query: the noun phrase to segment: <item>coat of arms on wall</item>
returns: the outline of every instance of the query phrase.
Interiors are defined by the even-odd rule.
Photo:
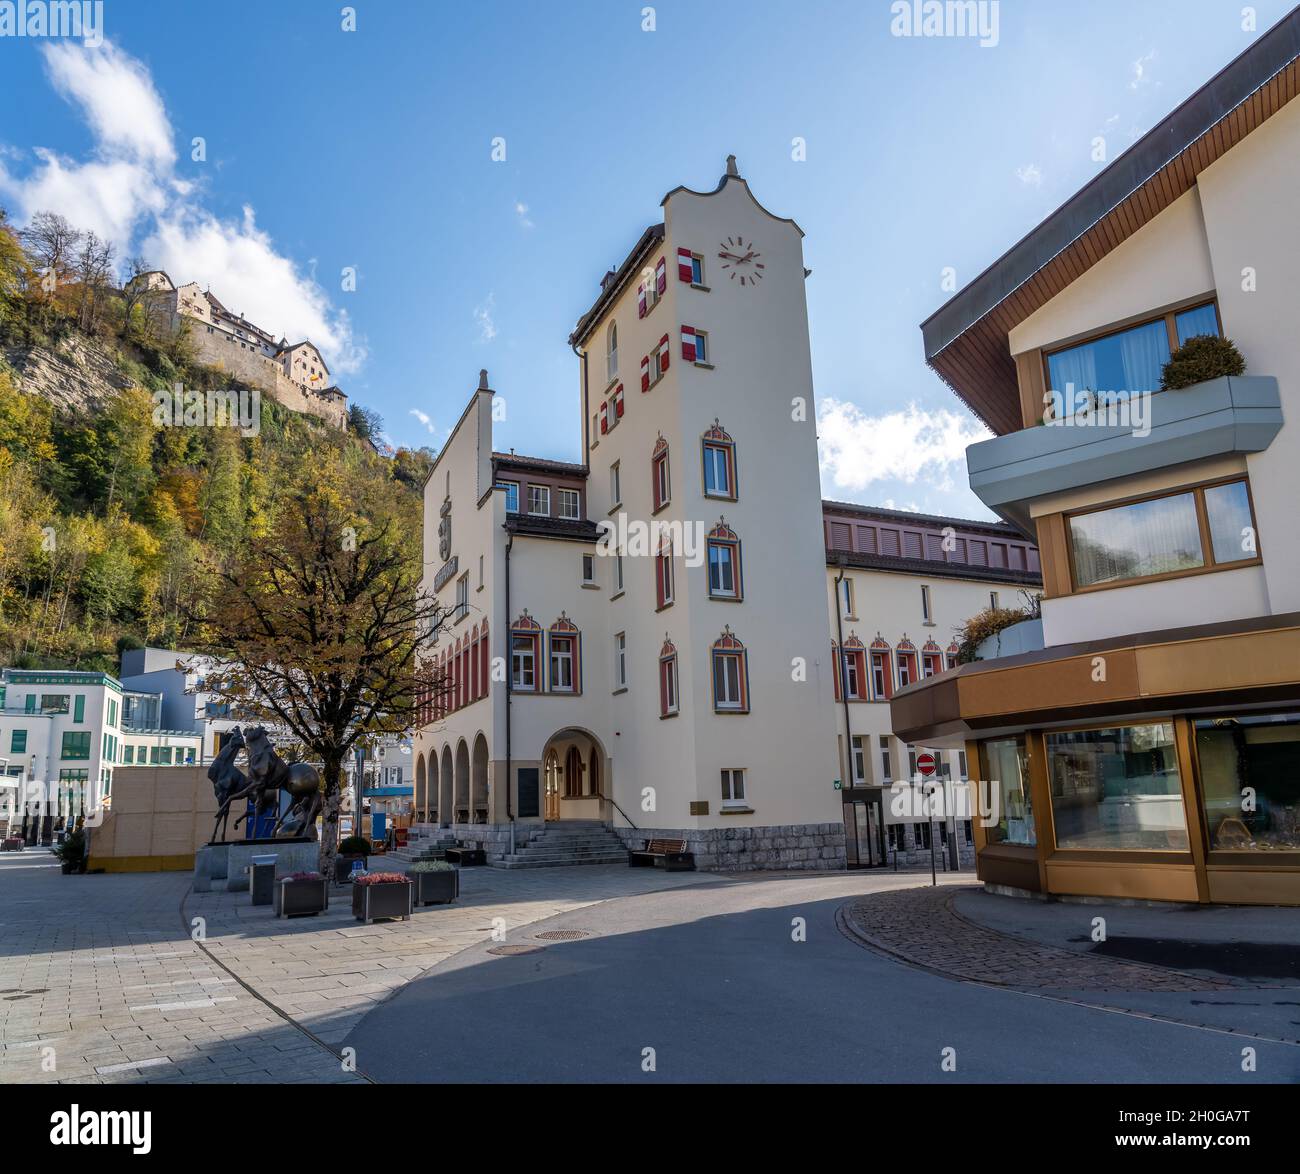
[[[439,542],[439,557],[445,563],[451,557],[451,499],[447,496],[440,510],[441,519],[438,530]]]

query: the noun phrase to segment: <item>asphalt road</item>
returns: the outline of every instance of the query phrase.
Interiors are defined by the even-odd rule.
[[[1068,1001],[952,981],[875,954],[843,935],[834,914],[848,896],[901,878],[838,878],[754,880],[619,899],[533,925],[505,943],[542,945],[536,934],[574,927],[592,935],[516,956],[494,956],[478,945],[446,961],[367,1015],[344,1043],[356,1049],[358,1067],[378,1081],[559,1082],[1078,1082],[1243,1083],[1300,1081],[1300,1047]],[[1293,1037],[1296,1008],[1278,1007],[1272,1020],[1253,1020],[1251,1030]],[[1182,1014],[1186,998],[1152,995],[1136,1001],[1155,1014]],[[1243,1071],[1242,1047],[1255,1048],[1255,1072]],[[798,940],[796,918],[804,919],[806,940]]]

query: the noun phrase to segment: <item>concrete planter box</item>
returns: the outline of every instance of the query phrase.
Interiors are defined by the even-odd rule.
[[[274,910],[276,917],[288,917],[312,915],[327,911],[329,903],[329,883],[324,877],[318,880],[286,879],[276,882],[274,894]]]
[[[449,904],[459,896],[459,870],[453,869],[413,872],[409,874],[415,886],[415,903],[422,906],[433,904]]]
[[[409,919],[413,911],[413,899],[414,885],[408,881],[353,886],[352,897],[352,910],[355,918],[366,923],[379,918]]]

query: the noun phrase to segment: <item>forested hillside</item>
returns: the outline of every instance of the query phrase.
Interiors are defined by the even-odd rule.
[[[154,395],[180,384],[189,392],[240,388],[226,373],[196,364],[186,331],[120,279],[111,248],[54,216],[41,214],[22,232],[15,232],[0,211],[0,665],[116,670],[119,649],[142,642],[182,648],[192,632],[190,616],[203,611],[211,571],[272,525],[281,499],[299,485],[387,485],[418,536],[419,487],[431,461],[428,450],[388,450],[378,441],[379,419],[354,406],[346,434],[284,408],[264,394],[257,435],[244,435],[234,426],[159,425]],[[143,259],[132,259],[120,276],[126,278],[149,268]]]

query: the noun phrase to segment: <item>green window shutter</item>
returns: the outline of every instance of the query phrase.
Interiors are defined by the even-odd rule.
[[[85,695],[77,695],[74,700],[74,715],[73,719],[75,723],[80,723],[84,721],[85,705]]]
[[[28,693],[25,699],[25,712],[29,714],[35,713],[37,697],[35,694]]]
[[[12,731],[11,740],[11,753],[26,753],[27,731],[16,729]]]

